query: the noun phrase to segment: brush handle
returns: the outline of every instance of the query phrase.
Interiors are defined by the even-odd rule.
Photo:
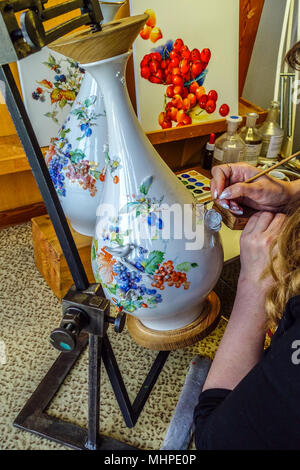
[[[298,156],[300,155],[300,151],[298,151],[298,152],[277,163],[271,167],[266,169],[250,178],[245,181],[245,183],[250,183],[263,176],[274,170],[293,159]]]

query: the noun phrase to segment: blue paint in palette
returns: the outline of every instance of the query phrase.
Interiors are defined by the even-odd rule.
[[[199,172],[195,170],[191,170],[178,175],[177,175],[179,179],[186,187],[196,198],[198,202],[205,202],[209,196],[210,186],[210,180]]]

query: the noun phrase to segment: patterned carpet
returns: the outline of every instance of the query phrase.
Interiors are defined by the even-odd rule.
[[[31,434],[18,430],[12,426],[13,421],[59,354],[49,344],[49,333],[59,325],[61,313],[60,303],[48,287],[34,265],[30,223],[0,230],[0,346],[4,344],[6,352],[6,364],[0,364],[0,449],[67,449],[62,446]],[[131,429],[126,428],[112,391],[105,370],[102,375],[101,432],[139,448],[156,450],[160,448],[180,394],[191,359],[197,354],[203,355],[213,358],[226,325],[222,319],[215,331],[208,337],[193,347],[178,350],[171,354],[147,403],[135,428]],[[48,413],[83,426],[87,425],[87,352],[85,352],[67,379],[52,403]],[[114,334],[111,329],[110,339],[132,401],[134,399],[157,353],[142,348],[134,343],[126,330],[120,335]],[[216,290],[222,300],[222,315],[229,316],[239,268],[237,263],[225,268]]]

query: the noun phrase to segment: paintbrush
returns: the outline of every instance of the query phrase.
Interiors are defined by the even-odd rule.
[[[267,174],[281,166],[300,155],[300,151],[299,151],[294,154],[282,160],[274,165],[262,171],[250,178],[244,181],[244,183],[250,183]],[[208,204],[215,201],[214,197],[209,199],[209,200],[204,203],[204,205]]]

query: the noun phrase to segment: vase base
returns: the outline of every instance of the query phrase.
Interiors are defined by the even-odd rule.
[[[132,339],[139,345],[148,349],[159,351],[168,351],[180,349],[192,345],[201,340],[210,334],[218,324],[220,317],[220,301],[216,293],[212,291],[204,302],[204,307],[199,317],[193,322],[180,329],[164,331],[153,330],[146,327],[136,318],[130,315],[127,318],[127,326]]]

